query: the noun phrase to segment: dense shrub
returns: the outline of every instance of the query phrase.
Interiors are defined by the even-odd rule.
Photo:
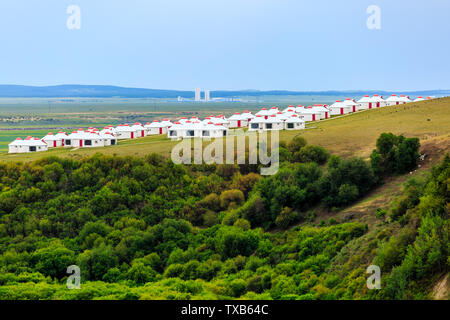
[[[399,174],[406,173],[416,168],[419,158],[419,153],[420,143],[418,138],[406,138],[401,135],[397,136],[391,133],[382,133],[378,139],[376,144],[377,148],[371,153],[371,162],[374,172],[381,175],[393,174],[395,173]]]
[[[298,162],[306,163],[309,162],[314,162],[319,164],[323,164],[327,161],[330,156],[330,154],[327,150],[320,146],[308,145],[303,147],[298,151],[293,154],[293,161]]]

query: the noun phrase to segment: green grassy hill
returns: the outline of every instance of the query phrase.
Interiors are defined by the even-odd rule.
[[[296,135],[300,135],[306,138],[309,143],[323,146],[331,152],[344,157],[355,156],[368,157],[375,144],[377,137],[383,132],[392,132],[396,134],[402,134],[408,137],[418,137],[424,146],[431,145],[438,145],[442,148],[447,148],[450,135],[450,97],[432,100],[365,111],[339,117],[334,117],[329,120],[307,123],[307,130],[297,131],[280,131],[280,140],[289,141]],[[9,155],[4,152],[0,154],[0,161],[29,161],[52,155],[75,158],[92,155],[98,152],[108,155],[123,155],[144,156],[151,153],[157,153],[167,157],[176,143],[169,140],[165,136],[151,136],[134,140],[120,141],[118,145],[105,148],[70,150],[61,148],[42,153]],[[1,131],[0,136],[0,143],[5,145],[13,140],[18,135],[17,131]],[[42,135],[47,133],[41,130],[27,132],[26,135]]]

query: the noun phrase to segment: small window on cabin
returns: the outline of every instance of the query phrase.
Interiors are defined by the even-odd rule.
[[[85,140],[84,143],[86,145],[92,145],[92,140]]]
[[[71,145],[71,140],[65,140],[65,144],[67,145]]]
[[[294,128],[294,124],[293,123],[289,123],[288,122],[287,127],[291,129]]]
[[[210,132],[208,130],[204,130],[203,132],[202,130],[202,136],[208,137],[209,135],[210,137]]]
[[[170,136],[176,136],[177,134],[177,132],[175,131],[170,131]]]
[[[258,129],[259,127],[260,126],[256,123],[252,123],[251,126],[252,129]]]
[[[266,123],[266,128],[268,129],[272,129],[272,124],[268,123],[267,125]]]
[[[187,132],[187,136],[193,137],[194,135],[194,130],[188,130]]]

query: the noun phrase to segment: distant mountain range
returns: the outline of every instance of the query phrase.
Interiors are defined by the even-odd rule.
[[[7,98],[64,98],[68,97],[93,98],[174,98],[180,97],[185,98],[194,98],[194,91],[167,90],[123,87],[100,85],[73,85],[39,86],[4,85],[0,85],[0,97]],[[224,91],[219,90],[217,91],[211,91],[211,97],[240,97],[245,96],[249,97],[266,96],[306,95],[331,96],[356,96],[377,93],[383,95],[397,94],[404,93],[412,96],[421,95],[429,96],[432,95],[437,96],[450,95],[450,90],[432,90],[403,92],[370,90],[370,91],[359,90],[339,91],[334,90],[326,91],[294,91],[278,90],[264,91],[252,90]]]

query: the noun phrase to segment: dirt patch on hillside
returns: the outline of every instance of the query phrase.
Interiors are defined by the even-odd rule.
[[[432,293],[433,299],[438,300],[448,300],[450,297],[450,284],[449,273],[448,273],[442,277],[432,289]]]
[[[417,169],[405,175],[387,178],[384,184],[369,193],[362,199],[353,205],[336,213],[321,206],[322,207],[316,209],[317,216],[314,223],[318,224],[322,220],[326,221],[333,218],[340,222],[356,220],[368,224],[369,228],[378,224],[383,221],[375,217],[376,209],[389,209],[393,201],[403,193],[403,185],[409,178],[423,176],[428,171],[442,160],[446,152],[450,152],[450,135],[444,136],[434,137],[421,142],[421,148],[420,153],[425,156],[420,161]]]

